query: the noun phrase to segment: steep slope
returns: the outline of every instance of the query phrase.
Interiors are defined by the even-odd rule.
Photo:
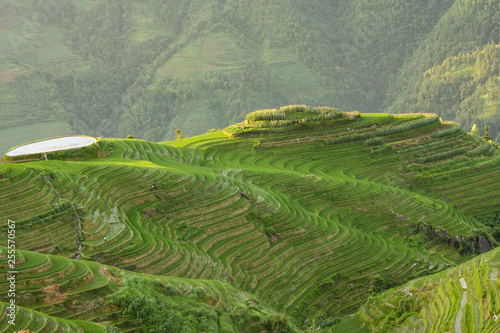
[[[454,1],[344,0],[335,2],[320,0],[305,3],[283,0],[269,2],[263,1],[134,1],[57,1],[44,5],[34,0],[24,4],[8,0],[1,3],[0,33],[0,115],[4,121],[0,125],[6,127],[48,120],[65,120],[75,134],[121,137],[132,134],[139,138],[156,141],[173,138],[174,129],[180,128],[188,135],[200,134],[211,128],[221,128],[241,120],[241,115],[255,109],[294,103],[307,103],[313,105],[335,105],[347,110],[378,111],[385,99],[388,86],[396,77],[401,67],[452,5]]]
[[[1,332],[16,332],[24,330],[26,331],[43,333],[54,332],[69,332],[73,333],[94,332],[99,333],[109,332],[109,326],[107,327],[89,322],[80,320],[67,320],[53,317],[43,313],[19,306],[15,308],[17,312],[15,317],[14,324],[10,324],[11,318],[7,316],[10,314],[10,304],[0,302],[0,310],[2,314],[0,325]]]
[[[496,44],[500,43],[500,37],[499,0],[483,0],[479,1],[457,0],[449,10],[436,25],[401,69],[397,78],[388,90],[388,98],[386,102],[389,112],[419,112],[430,109],[449,120],[457,120],[469,130],[471,119],[485,118],[489,116],[487,108],[483,109],[481,103],[468,103],[469,107],[462,107],[459,103],[474,94],[469,89],[473,90],[478,84],[471,85],[470,73],[461,71],[471,64],[471,53],[484,49],[483,51],[474,53],[475,57],[480,53],[482,57],[491,50],[490,43]],[[429,76],[433,76],[440,68],[453,77],[453,86],[448,85],[450,79],[439,77],[446,88],[435,93],[436,96],[427,96],[427,91]],[[498,60],[496,59],[486,65],[481,62],[474,64],[478,69],[477,77],[483,86],[488,78],[497,76]],[[459,66],[453,57],[461,57]],[[453,68],[449,72],[451,62],[455,62]],[[491,121],[497,126],[494,117]],[[455,75],[465,74],[460,78]],[[495,130],[494,137],[499,134]],[[461,86],[461,92],[456,88]]]
[[[478,243],[483,235],[493,245],[497,244],[486,228],[469,216],[497,211],[500,153],[482,138],[467,134],[453,123],[443,123],[434,115],[402,115],[345,113],[335,109],[291,106],[247,115],[247,121],[218,132],[166,143],[155,143],[139,140],[105,140],[115,151],[104,159],[65,161],[54,160],[0,165],[0,222],[3,229],[0,242],[7,243],[6,219],[16,220],[18,249],[93,260],[122,269],[161,276],[218,280],[255,295],[274,309],[290,316],[302,327],[310,327],[312,317],[326,327],[334,323],[337,316],[355,312],[374,291],[401,284],[412,278],[443,270],[478,252]],[[381,284],[373,276],[380,276],[385,282]],[[34,299],[27,296],[27,305]],[[488,189],[488,201],[483,191]]]
[[[346,110],[377,111],[384,100],[388,84],[396,75],[405,58],[411,53],[451,5],[452,1],[435,1],[423,3],[418,1],[367,1],[363,0],[330,2],[326,1],[315,1],[304,4],[291,1],[281,0],[270,3],[264,1],[242,2],[231,1],[203,2],[198,5],[181,2],[161,4],[157,20],[170,22],[169,12],[181,12],[192,13],[193,8],[202,8],[203,12],[197,15],[196,25],[189,19],[181,24],[181,30],[189,35],[179,44],[163,53],[155,62],[154,75],[148,70],[147,79],[139,79],[129,95],[134,104],[127,106],[120,128],[120,137],[132,133],[148,140],[171,137],[176,128],[180,128],[188,135],[199,134],[201,129],[219,128],[241,120],[241,114],[255,109],[287,104],[302,103],[317,105],[335,105]],[[144,116],[145,110],[152,121],[144,131],[135,121]],[[165,108],[170,122],[168,128],[156,125],[165,123]],[[193,29],[203,26],[203,30]]]
[[[455,120],[463,124],[465,128],[469,129],[476,123],[481,129],[487,124],[491,132],[498,138],[500,127],[498,113],[498,108],[500,101],[499,87],[500,73],[499,67],[500,55],[500,47],[494,44],[490,44],[483,49],[470,53],[461,53],[456,56],[448,58],[441,64],[430,69],[424,73],[421,85],[416,85],[413,94],[416,99],[415,103],[421,111],[435,112],[445,119]]]
[[[167,277],[156,277],[119,270],[113,267],[87,261],[66,259],[58,256],[49,256],[26,251],[16,251],[16,295],[17,305],[22,304],[15,316],[15,325],[9,324],[8,311],[3,311],[0,321],[1,332],[11,332],[15,330],[28,329],[33,332],[116,332],[120,330],[148,332],[196,332],[205,331],[246,332],[259,332],[263,329],[282,329],[287,332],[298,332],[285,316],[276,313],[247,293],[239,291],[226,284],[217,281],[195,280]],[[3,268],[0,272],[1,279],[0,288],[6,295],[11,283],[7,278],[11,276]],[[0,261],[3,266],[7,266],[7,247],[1,247]],[[0,308],[6,310],[8,305],[0,302]],[[90,321],[103,322],[102,326],[90,323]]]
[[[500,325],[497,315],[500,311],[498,298],[500,286],[498,282],[498,276],[500,261],[500,249],[495,249],[489,252],[444,272],[413,280],[406,284],[385,292],[370,299],[360,311],[359,316],[364,321],[376,332],[406,332],[410,331],[427,332],[498,332]]]

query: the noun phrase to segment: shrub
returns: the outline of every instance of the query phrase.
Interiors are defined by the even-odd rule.
[[[276,109],[266,109],[264,110],[260,110],[252,112],[246,115],[246,118],[248,123],[252,123],[258,121],[264,121],[285,120],[286,118],[285,113]]]
[[[398,134],[412,130],[432,124],[440,121],[439,117],[435,116],[433,117],[425,117],[418,119],[406,122],[402,124],[393,127],[380,129],[375,132],[375,135],[384,136]]]
[[[234,125],[232,126],[230,126],[224,129],[223,133],[227,136],[232,137],[237,137],[244,133],[245,131],[244,129],[238,126]]]
[[[203,229],[196,227],[190,226],[185,224],[181,224],[177,226],[175,230],[178,240],[185,242],[201,233]]]
[[[316,107],[312,109],[312,112],[316,114],[323,114],[336,113],[340,113],[340,111],[334,108],[328,107]]]
[[[457,126],[456,126],[452,128],[441,132],[439,132],[433,135],[434,138],[440,138],[452,135],[458,133],[462,132],[465,133],[461,127]]]
[[[492,139],[489,135],[489,130],[487,124],[484,128],[484,132],[486,134],[482,137],[487,141],[492,140]]]
[[[253,150],[258,149],[262,147],[262,141],[258,139],[257,139],[252,147]]]
[[[334,111],[336,112],[327,113],[323,113],[319,115],[319,119],[322,120],[328,120],[341,118],[345,116],[345,115],[343,112],[339,111]]]
[[[341,319],[338,317],[334,316],[332,317],[328,317],[320,318],[316,320],[316,325],[320,328],[324,328],[332,326],[337,324],[340,323]]]
[[[479,134],[478,129],[476,124],[472,124],[474,125],[472,126],[470,134],[473,135],[474,135],[478,136]]]
[[[491,144],[493,148],[498,149],[499,149],[499,145],[495,142],[492,140],[490,140],[487,142]]]
[[[488,156],[494,153],[493,146],[488,142],[484,142],[478,147],[477,147],[469,152],[468,153],[467,155],[470,157],[482,155]]]
[[[129,139],[134,139],[134,136],[130,134],[129,135],[128,134],[126,138]]]
[[[181,132],[180,129],[176,129],[174,135],[175,133],[175,138],[176,140],[183,139],[184,137]]]
[[[374,132],[359,134],[349,135],[330,139],[323,142],[327,145],[344,143],[356,141],[366,140],[374,138],[378,136],[386,136],[391,135],[398,134],[412,130],[432,124],[441,121],[436,115],[431,117],[425,117],[418,119],[406,122],[402,124],[393,127],[380,129]],[[359,112],[353,116],[355,118],[359,117]]]
[[[366,140],[374,137],[375,133],[364,133],[362,134],[356,134],[339,137],[334,138],[330,139],[324,141],[324,144],[329,145],[333,144],[337,144],[351,142],[355,141]]]
[[[364,146],[368,147],[382,145],[384,144],[384,141],[382,137],[372,137],[374,138],[370,138],[364,141]]]
[[[268,227],[264,229],[264,233],[267,237],[271,237],[276,235],[277,233],[276,229],[273,227]]]
[[[310,106],[302,105],[286,105],[288,106],[284,106],[279,109],[279,112],[287,113],[298,112],[309,112],[311,111],[309,107]]]
[[[467,148],[458,148],[453,150],[447,151],[440,153],[431,155],[417,160],[417,163],[423,164],[424,163],[434,162],[440,160],[446,159],[459,155],[465,154],[467,150],[465,149]]]
[[[398,284],[396,281],[381,277],[381,276],[377,274],[370,277],[370,288],[372,292],[376,293],[384,290],[389,289],[397,285]]]

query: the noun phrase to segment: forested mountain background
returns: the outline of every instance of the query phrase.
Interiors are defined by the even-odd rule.
[[[0,127],[5,128],[43,121],[60,120],[67,122],[74,133],[111,137],[123,137],[129,134],[142,139],[159,141],[173,138],[177,127],[186,136],[200,134],[212,128],[220,128],[242,120],[242,114],[258,109],[298,103],[366,112],[430,112],[439,114],[444,120],[456,120],[468,131],[473,124],[490,126],[490,136],[500,139],[500,48],[500,0],[313,0],[305,2],[286,0],[265,1],[261,0],[77,0],[25,1],[0,0]]]

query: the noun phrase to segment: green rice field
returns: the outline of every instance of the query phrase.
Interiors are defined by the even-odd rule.
[[[363,114],[328,108],[314,108],[298,105],[248,114],[246,121],[209,134],[162,143],[131,139],[104,139],[108,149],[93,159],[55,160],[0,164],[0,244],[7,244],[7,219],[15,221],[21,283],[19,305],[47,316],[67,320],[79,319],[100,324],[144,331],[153,327],[146,316],[139,322],[120,306],[132,301],[119,290],[126,285],[131,295],[146,295],[144,301],[184,303],[194,289],[201,289],[194,301],[205,303],[210,331],[271,332],[281,326],[284,332],[326,332],[347,329],[360,333],[387,326],[405,331],[447,331],[456,318],[452,312],[443,319],[443,306],[459,311],[462,292],[457,278],[464,275],[474,291],[463,308],[462,328],[493,328],[495,287],[482,283],[473,265],[493,265],[494,252],[477,257],[480,235],[495,247],[496,241],[474,217],[499,210],[500,155],[497,149],[480,137],[469,135],[454,123],[444,123],[433,114]],[[395,317],[398,301],[384,298],[406,289],[416,295],[418,287],[429,291],[418,305],[408,304],[406,317]],[[200,303],[191,307],[174,306],[186,328],[202,330]],[[135,289],[132,282],[143,277],[162,284],[159,293]],[[0,289],[6,288],[5,271],[0,270]],[[479,294],[489,298],[488,305],[481,305]],[[167,284],[175,285],[179,292],[168,291]],[[88,299],[87,307],[80,306],[79,299]],[[454,283],[446,284],[438,279],[453,279]],[[429,289],[432,283],[443,288]],[[18,328],[29,328],[23,321]]]

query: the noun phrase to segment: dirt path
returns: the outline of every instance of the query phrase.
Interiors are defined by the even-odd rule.
[[[460,303],[460,308],[457,314],[455,322],[455,333],[462,333],[461,322],[463,315],[463,309],[467,302],[467,284],[464,278],[460,278],[460,280],[461,286],[463,290],[463,294],[462,299]]]
[[[77,245],[78,247],[76,259],[80,259],[81,258],[82,244],[82,222],[77,211],[76,207],[74,207],[75,214],[78,222],[77,227]]]

